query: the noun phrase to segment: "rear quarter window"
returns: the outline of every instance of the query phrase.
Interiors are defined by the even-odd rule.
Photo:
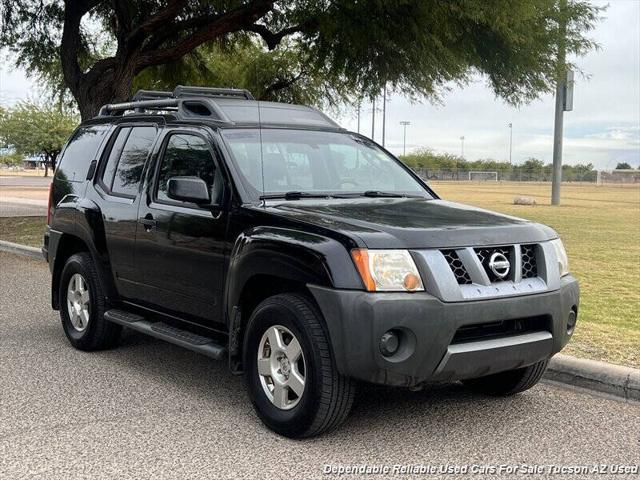
[[[92,160],[96,159],[97,152],[109,129],[109,125],[91,125],[78,128],[68,143],[60,160],[56,173],[56,178],[58,179],[79,182],[85,181],[89,166]]]

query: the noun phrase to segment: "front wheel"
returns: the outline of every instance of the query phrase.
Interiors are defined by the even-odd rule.
[[[352,380],[339,374],[329,344],[328,336],[321,314],[309,299],[300,294],[281,294],[266,299],[255,309],[248,323],[244,343],[245,377],[250,397],[258,415],[267,426],[279,434],[292,438],[310,437],[335,428],[345,420],[353,402],[355,385]]]
[[[529,366],[473,379],[464,380],[463,384],[471,389],[488,395],[497,396],[507,396],[519,393],[531,388],[539,382],[546,370],[548,360],[544,360]]]

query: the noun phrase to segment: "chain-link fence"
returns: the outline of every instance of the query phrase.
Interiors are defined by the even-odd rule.
[[[478,171],[463,169],[435,169],[415,168],[414,171],[423,179],[429,181],[456,181],[489,182],[503,181],[514,182],[552,182],[552,169],[547,167],[534,171],[516,168],[509,170],[495,171]],[[579,171],[563,169],[562,182],[568,182],[602,184],[640,184],[640,170],[622,171],[601,171],[591,170]]]

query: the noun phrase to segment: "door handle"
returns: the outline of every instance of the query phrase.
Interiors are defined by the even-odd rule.
[[[139,221],[144,227],[147,232],[149,231],[156,226],[156,220],[154,220],[152,215],[151,214],[147,214],[144,218],[140,219]]]

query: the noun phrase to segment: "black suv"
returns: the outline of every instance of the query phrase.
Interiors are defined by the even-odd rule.
[[[530,388],[541,378],[549,358],[567,344],[576,322],[579,297],[578,282],[570,275],[564,247],[553,229],[524,220],[442,200],[419,178],[386,150],[363,136],[345,130],[318,111],[309,107],[256,101],[244,90],[179,87],[173,92],[138,92],[132,102],[104,106],[97,117],[80,125],[66,145],[51,188],[48,224],[43,251],[52,272],[52,307],[60,310],[64,331],[73,346],[86,351],[114,347],[123,326],[227,362],[232,373],[244,373],[250,397],[263,423],[289,438],[311,436],[335,427],[345,419],[352,404],[356,381],[416,388],[428,382],[460,381],[472,388],[493,395],[513,394]]]

